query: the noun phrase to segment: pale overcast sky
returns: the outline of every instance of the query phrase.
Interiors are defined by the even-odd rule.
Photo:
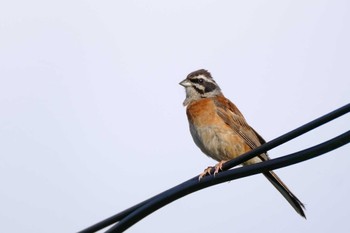
[[[177,84],[190,72],[200,68],[208,69],[227,96],[240,108],[247,120],[267,141],[348,103],[350,99],[350,4],[349,0],[263,1],[141,1],[93,1],[89,0],[31,1],[16,0],[0,2],[0,223],[2,232],[16,232],[55,233],[79,231],[198,174],[205,168],[216,163],[201,153],[193,142],[189,132],[185,109],[182,105],[185,95],[183,88]],[[259,175],[215,186],[185,197],[156,212],[130,228],[127,232],[166,232],[171,233],[216,232],[263,233],[350,232],[350,184],[349,180],[350,146],[348,145],[316,159],[276,171],[293,192],[306,204],[307,220],[302,219],[264,177]],[[345,116],[340,119],[270,152],[270,157],[275,158],[314,145],[349,130],[350,116]]]

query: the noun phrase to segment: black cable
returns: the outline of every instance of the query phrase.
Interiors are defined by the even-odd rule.
[[[278,146],[307,132],[315,128],[347,113],[350,112],[350,104],[346,105],[333,111],[302,126],[273,140],[249,152],[244,154],[237,158],[227,162],[223,166],[224,170],[231,168],[260,154]],[[95,232],[115,223],[123,219],[136,210],[140,208],[145,205],[151,201],[157,200],[158,198],[168,194],[168,192],[174,189],[178,189],[182,187],[189,182],[193,184],[198,184],[198,176],[197,176],[173,188],[163,192],[138,204],[131,207],[117,214],[83,230],[79,233],[90,233]],[[219,173],[216,177],[220,177],[223,173]],[[202,181],[208,178],[204,177]],[[204,182],[199,182],[202,184]]]
[[[339,136],[310,148],[285,156],[278,158],[255,164],[234,169],[225,171],[217,174],[215,177],[211,176],[206,177],[195,184],[192,182],[186,182],[180,187],[172,189],[165,195],[160,196],[156,199],[151,200],[127,216],[118,223],[105,232],[108,233],[115,233],[124,231],[140,220],[158,209],[186,195],[199,190],[215,185],[232,180],[280,168],[304,161],[321,155],[344,145],[350,142],[350,131],[347,131]]]

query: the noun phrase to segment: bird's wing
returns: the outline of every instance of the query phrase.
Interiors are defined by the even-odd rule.
[[[265,143],[265,141],[254,129],[249,126],[243,116],[235,105],[223,96],[220,96],[216,98],[215,97],[214,102],[217,108],[217,114],[223,119],[225,123],[231,127],[233,131],[242,137],[250,148],[253,149]],[[295,196],[281,180],[273,171],[263,173],[265,176],[274,186],[286,199],[291,205],[302,217],[306,218],[303,210],[304,206],[302,202]],[[263,162],[269,159],[267,153],[264,153],[258,156]]]
[[[248,146],[252,149],[256,148],[261,145],[265,143],[265,141],[254,129],[250,127],[241,113],[235,105],[229,100],[223,96],[219,96],[214,99],[214,102],[217,108],[217,113],[223,120],[226,124],[230,126],[232,130],[243,138]],[[260,156],[263,161],[268,159],[267,153]]]

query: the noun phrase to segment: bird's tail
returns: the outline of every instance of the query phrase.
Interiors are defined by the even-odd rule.
[[[280,178],[272,171],[264,173],[263,173],[265,176],[274,186],[284,197],[291,205],[296,211],[299,214],[306,219],[306,217],[304,211],[305,208],[303,203],[296,197],[280,179]]]

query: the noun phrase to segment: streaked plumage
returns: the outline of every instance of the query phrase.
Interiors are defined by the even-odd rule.
[[[190,127],[190,131],[196,145],[200,148],[203,153],[220,162],[216,165],[215,173],[219,172],[223,163],[236,157],[259,146],[265,142],[263,138],[251,127],[247,123],[244,117],[235,105],[223,95],[220,88],[216,83],[208,71],[201,69],[191,73],[179,84],[185,87],[186,93],[186,98],[183,104],[188,107],[186,111]],[[301,216],[305,217],[303,204],[287,187],[274,172],[271,171],[263,174],[286,199]],[[242,164],[247,165],[269,160],[268,154],[264,153]],[[210,169],[206,169],[200,176],[200,179],[208,173]]]

